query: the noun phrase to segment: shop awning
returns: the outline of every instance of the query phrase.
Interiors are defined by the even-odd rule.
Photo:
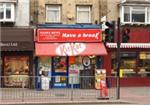
[[[35,52],[37,56],[75,56],[79,55],[83,56],[88,55],[107,55],[107,52],[103,43],[36,43],[35,46]]]
[[[120,48],[150,48],[150,43],[121,43],[120,46]],[[117,48],[117,43],[106,43],[106,46],[109,48]]]

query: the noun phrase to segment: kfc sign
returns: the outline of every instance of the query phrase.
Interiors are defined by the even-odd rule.
[[[38,42],[101,42],[102,40],[102,33],[100,29],[38,29],[37,38],[38,38]]]

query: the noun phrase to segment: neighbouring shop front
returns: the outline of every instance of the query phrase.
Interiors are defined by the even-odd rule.
[[[149,79],[150,81],[150,52],[149,47],[150,49],[150,44],[148,43],[122,43],[121,46],[120,58],[120,62],[121,80],[121,85],[124,86],[150,86]],[[114,75],[115,75],[116,71],[115,71],[117,59],[117,51],[116,53],[115,48],[117,48],[116,44],[112,44],[111,43],[107,44],[107,46],[112,49],[108,49],[111,50],[111,67],[112,69],[111,74]]]
[[[107,54],[105,47],[102,42],[102,37],[101,30],[98,26],[94,26],[92,25],[87,28],[83,28],[75,26],[70,28],[70,26],[66,24],[67,28],[63,26],[60,28],[54,27],[48,28],[45,26],[41,27],[37,29],[37,40],[35,43],[35,53],[37,57],[36,75],[41,77],[36,80],[36,87],[39,88],[44,88],[42,86],[44,82],[42,84],[42,77],[47,77],[49,78],[48,83],[44,83],[48,84],[48,88],[58,88],[71,87],[72,83],[74,87],[79,88],[95,88],[95,77],[96,70],[104,69],[103,68],[103,56]]]
[[[1,48],[2,66],[1,76],[2,84],[3,87],[22,87],[22,83],[24,82],[25,87],[29,88],[32,84],[32,79],[29,78],[29,76],[33,76],[33,54],[34,48],[33,37],[33,33],[32,29],[24,28],[14,28],[4,27],[6,28],[2,28],[2,39],[0,44]]]

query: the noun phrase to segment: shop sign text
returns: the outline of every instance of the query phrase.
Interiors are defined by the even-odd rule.
[[[102,41],[102,37],[101,30],[99,29],[38,29],[38,42],[100,42]]]
[[[84,50],[85,52],[86,46],[86,45],[82,43],[67,43],[59,45],[56,49],[56,53],[61,56],[74,56],[79,54],[83,52]]]
[[[0,46],[3,47],[17,47],[18,45],[18,43],[16,42],[9,42],[5,43],[7,42],[3,43],[4,42],[0,43]]]

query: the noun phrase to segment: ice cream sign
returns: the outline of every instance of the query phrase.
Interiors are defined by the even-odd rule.
[[[37,34],[37,38],[38,40],[36,41],[41,42],[101,42],[102,40],[102,34],[101,29],[38,29]]]
[[[60,55],[61,56],[74,56],[79,54],[83,52],[84,50],[85,52],[86,46],[84,43],[63,43],[65,44],[60,44],[56,49],[56,54]]]

